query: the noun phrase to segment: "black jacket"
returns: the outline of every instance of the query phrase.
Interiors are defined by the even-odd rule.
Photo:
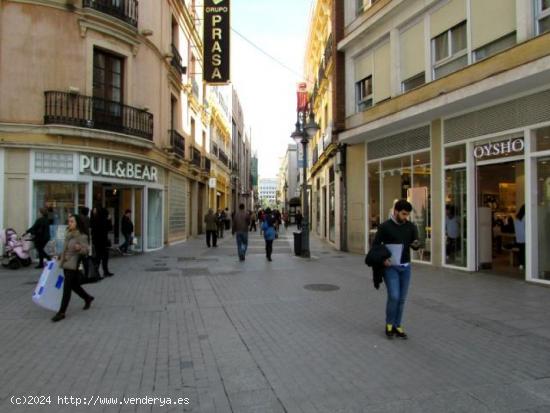
[[[42,216],[36,220],[32,227],[25,231],[33,235],[35,244],[40,246],[46,245],[50,239],[50,235],[49,222],[48,217]]]
[[[379,289],[380,284],[383,282],[383,278],[385,267],[384,262],[392,256],[390,252],[384,245],[376,244],[371,247],[371,248],[365,258],[365,264],[373,268],[373,283],[375,288]]]
[[[121,231],[123,235],[131,235],[134,231],[134,226],[130,218],[125,215],[122,218],[121,227]]]

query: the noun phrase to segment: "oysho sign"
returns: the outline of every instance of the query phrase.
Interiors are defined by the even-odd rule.
[[[89,174],[97,176],[101,176],[115,178],[154,182],[158,182],[158,169],[154,166],[145,165],[140,163],[111,159],[99,156],[80,155],[80,174]]]
[[[203,78],[206,83],[225,84],[230,81],[230,0],[205,0],[204,5],[204,27],[203,25],[204,53],[203,57],[204,65],[204,71]]]
[[[477,146],[474,149],[474,157],[479,160],[484,158],[501,157],[508,156],[516,153],[520,153],[524,151],[524,142],[523,138],[516,138],[494,143],[489,143]]]

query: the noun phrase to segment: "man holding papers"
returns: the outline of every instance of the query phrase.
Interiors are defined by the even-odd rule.
[[[384,281],[388,294],[386,309],[386,322],[385,333],[388,338],[399,337],[406,340],[407,336],[402,325],[402,319],[405,302],[409,286],[411,274],[410,258],[410,248],[417,250],[420,246],[418,239],[418,231],[416,225],[408,221],[413,206],[407,201],[403,199],[395,203],[392,217],[379,226],[373,245],[384,244],[392,255],[385,263]]]

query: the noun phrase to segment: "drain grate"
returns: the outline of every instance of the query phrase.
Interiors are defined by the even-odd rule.
[[[304,286],[304,289],[312,291],[323,291],[321,292],[335,291],[340,289],[340,287],[336,285],[328,284],[308,284]]]

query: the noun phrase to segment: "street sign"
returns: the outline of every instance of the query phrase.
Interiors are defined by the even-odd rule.
[[[204,5],[204,30],[203,34],[204,44],[204,52],[203,56],[204,66],[204,71],[203,78],[206,83],[213,84],[227,84],[230,80],[230,0],[205,0]]]

